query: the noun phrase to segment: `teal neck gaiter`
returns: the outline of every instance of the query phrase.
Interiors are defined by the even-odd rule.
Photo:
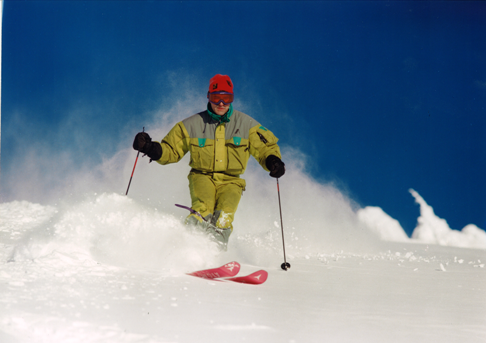
[[[207,109],[208,113],[212,119],[219,123],[217,124],[230,122],[230,118],[233,113],[233,108],[232,104],[230,104],[229,109],[225,114],[221,116],[216,114],[212,112],[211,105],[208,101]]]

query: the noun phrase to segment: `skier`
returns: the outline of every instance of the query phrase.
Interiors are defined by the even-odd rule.
[[[249,116],[234,109],[232,103],[234,99],[233,84],[228,75],[216,74],[210,81],[207,97],[209,101],[206,110],[183,120],[175,125],[160,143],[152,140],[146,132],[139,132],[134,139],[133,148],[145,154],[162,165],[178,162],[186,153],[190,151],[190,172],[188,176],[190,193],[192,201],[192,209],[197,213],[191,213],[186,219],[186,224],[193,225],[206,232],[218,243],[222,250],[226,250],[229,237],[232,232],[234,216],[243,191],[246,185],[245,180],[239,177],[245,171],[250,154],[254,157],[265,170],[270,171],[270,177],[279,178],[285,174],[285,165],[281,160],[281,156],[275,135]]]

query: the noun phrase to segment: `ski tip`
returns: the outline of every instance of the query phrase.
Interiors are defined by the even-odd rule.
[[[267,280],[268,276],[268,272],[264,270],[260,270],[256,272],[249,275],[253,278],[254,282],[254,284],[261,284],[265,282]]]
[[[237,283],[253,284],[255,285],[264,283],[267,279],[268,277],[268,273],[264,270],[260,270],[246,276],[230,278],[226,279],[228,281],[239,282]]]
[[[238,262],[234,261],[224,265],[223,268],[225,268],[227,272],[230,276],[234,276],[238,274],[240,270],[241,266]]]
[[[268,277],[268,272],[264,270],[261,270],[256,272],[253,274],[258,273],[260,274],[259,279],[261,282],[262,283],[266,281]]]

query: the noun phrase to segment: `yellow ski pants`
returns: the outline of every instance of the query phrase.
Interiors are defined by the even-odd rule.
[[[216,211],[220,211],[219,216],[215,225],[220,228],[229,228],[233,229],[232,223],[243,191],[246,185],[245,180],[235,176],[227,175],[223,173],[216,173],[206,174],[192,170],[188,176],[189,182],[190,193],[192,201],[192,209],[198,212],[205,218],[210,214],[214,214]],[[187,218],[194,216],[199,222],[203,221],[200,217],[191,213]]]

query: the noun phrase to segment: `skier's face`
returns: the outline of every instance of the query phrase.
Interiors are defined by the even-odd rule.
[[[222,102],[220,102],[220,103],[216,105],[212,103],[210,103],[211,105],[212,111],[216,114],[221,116],[225,114],[229,109],[230,104],[226,105]]]

